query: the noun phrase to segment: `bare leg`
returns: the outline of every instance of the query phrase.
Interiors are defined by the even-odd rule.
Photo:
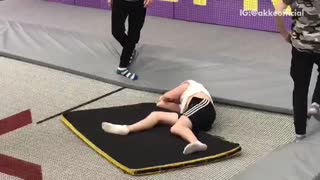
[[[181,116],[178,122],[173,126],[172,126],[170,130],[172,134],[178,135],[186,141],[190,143],[193,143],[199,140],[197,138],[191,130],[192,128],[192,124],[190,120],[185,116]]]
[[[178,104],[171,102],[163,101],[161,101],[157,103],[157,106],[161,108],[162,108],[175,112],[180,112],[180,109],[179,104]]]
[[[120,125],[109,123],[106,122],[102,123],[102,128],[105,132],[115,134],[122,135],[126,135],[130,133],[131,132],[136,132],[145,130],[153,128],[155,126],[160,123],[165,124],[172,126],[173,125],[177,122],[178,118],[178,113],[164,112],[157,111],[159,112],[153,112],[149,114],[146,118],[134,124],[130,125]]]
[[[192,129],[192,124],[188,117],[182,115],[175,125],[171,127],[170,131],[174,134],[181,137],[189,143],[185,148],[183,152],[185,154],[189,154],[200,151],[204,151],[207,149],[207,145],[200,142],[196,136],[194,134],[191,129]]]
[[[144,119],[136,123],[129,126],[128,127],[130,132],[136,132],[145,130],[150,129],[157,125],[158,124],[165,124],[171,126],[175,124],[178,120],[178,115],[177,113],[165,112],[155,111],[157,112],[153,112],[148,116]]]

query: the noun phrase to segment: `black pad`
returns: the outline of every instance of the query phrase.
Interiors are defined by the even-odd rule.
[[[107,108],[87,110],[70,112],[63,115],[62,121],[75,133],[90,146],[109,161],[126,172],[133,175],[153,173],[176,168],[220,159],[235,155],[242,150],[238,143],[232,143],[217,137],[204,133],[199,133],[199,140],[208,145],[207,151],[195,153],[190,155],[184,155],[182,152],[187,143],[183,140],[175,136],[170,133],[170,127],[163,125],[159,125],[151,130],[130,134],[127,136],[114,135],[105,133],[101,127],[101,123],[105,121],[117,124],[132,124],[146,117],[151,112],[155,110],[164,110],[159,108],[153,103],[143,103],[139,104]]]

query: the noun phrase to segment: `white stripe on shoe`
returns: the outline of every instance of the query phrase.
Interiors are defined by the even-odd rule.
[[[129,72],[128,71],[127,69],[125,70],[122,72],[121,71],[121,75],[124,75]]]
[[[118,68],[117,70],[117,74],[119,74],[123,76],[132,80],[137,80],[138,78],[138,77],[135,73],[131,73],[127,68]]]

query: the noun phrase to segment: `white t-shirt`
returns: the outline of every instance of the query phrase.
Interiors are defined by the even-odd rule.
[[[183,82],[188,82],[189,84],[188,88],[185,91],[181,96],[180,99],[180,113],[184,113],[185,109],[186,108],[189,97],[190,97],[197,93],[202,92],[209,96],[210,98],[211,103],[212,101],[211,96],[210,94],[203,85],[193,80],[188,80]]]

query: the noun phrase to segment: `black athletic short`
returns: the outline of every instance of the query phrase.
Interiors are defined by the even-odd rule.
[[[186,110],[182,115],[187,117],[191,120],[192,124],[192,130],[194,133],[198,133],[201,131],[206,131],[210,130],[212,125],[216,118],[216,112],[214,106],[210,100],[194,97],[192,97]]]

